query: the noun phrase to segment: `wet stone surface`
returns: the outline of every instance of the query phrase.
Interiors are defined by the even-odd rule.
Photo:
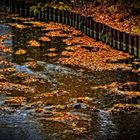
[[[64,140],[70,140],[74,139],[79,140],[104,140],[133,139],[137,140],[140,136],[140,108],[139,69],[133,70],[132,63],[128,63],[130,59],[133,61],[133,57],[125,53],[114,50],[108,46],[89,38],[73,28],[57,23],[43,23],[32,20],[12,17],[11,22],[0,25],[1,30],[0,39],[0,139],[9,140],[16,140],[21,139],[32,140],[40,140],[44,139],[51,140],[57,139]],[[4,29],[6,30],[4,34],[2,33]]]

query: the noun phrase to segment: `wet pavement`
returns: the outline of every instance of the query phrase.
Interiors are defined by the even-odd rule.
[[[131,66],[128,65],[128,69],[124,70],[124,69],[97,71],[90,71],[77,66],[65,65],[58,60],[62,57],[68,58],[70,56],[63,55],[63,51],[66,51],[67,44],[61,39],[68,38],[72,38],[72,35],[62,32],[62,29],[55,29],[61,32],[61,36],[55,35],[51,37],[48,29],[47,31],[42,27],[33,26],[33,22],[24,21],[22,25],[15,23],[15,19],[13,23],[0,24],[0,34],[3,38],[1,39],[0,60],[0,136],[0,140],[17,140],[21,139],[30,140],[74,140],[118,140],[124,139],[137,140],[140,136],[139,90],[138,84],[136,84],[136,94],[132,96],[127,93],[132,89],[120,90],[116,90],[115,84],[131,82],[136,83],[138,82],[138,73],[132,73],[130,70]],[[120,109],[123,105],[129,104],[127,111],[121,111],[113,116],[110,112],[111,108]],[[133,112],[129,112],[130,106]],[[109,85],[108,87],[104,87],[103,85]],[[54,25],[50,25],[49,29]]]

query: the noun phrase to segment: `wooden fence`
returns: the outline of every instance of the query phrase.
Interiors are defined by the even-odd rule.
[[[35,17],[36,19],[37,20],[46,22],[47,21],[52,21],[61,23],[69,25],[74,27],[79,30],[80,30],[86,35],[97,40],[103,41],[105,43],[109,45],[115,49],[122,51],[127,52],[133,55],[137,58],[140,59],[140,36],[136,35],[128,34],[129,33],[119,31],[102,23],[101,23],[94,21],[92,17],[86,17],[76,13],[69,11],[67,11],[56,9],[49,7],[44,10],[39,12],[39,13],[34,14],[30,9],[31,3],[25,1],[17,0],[16,1],[12,0],[11,1],[10,5],[11,13],[16,13],[21,15],[24,17]]]

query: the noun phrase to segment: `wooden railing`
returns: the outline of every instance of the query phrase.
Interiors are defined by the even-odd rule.
[[[86,35],[97,40],[103,41],[104,42],[109,45],[115,49],[126,52],[133,55],[137,58],[140,59],[140,36],[136,35],[128,34],[129,33],[119,31],[102,23],[101,23],[94,21],[92,17],[86,17],[76,13],[69,11],[62,10],[56,9],[49,7],[44,10],[39,12],[39,13],[34,14],[34,13],[30,11],[30,6],[31,8],[32,4],[26,1],[16,0],[17,1],[11,0],[10,5],[11,13],[15,13],[19,14],[24,17],[35,17],[36,19],[37,20],[46,22],[47,21],[52,21],[61,23],[69,25],[74,27],[79,30],[80,30]]]

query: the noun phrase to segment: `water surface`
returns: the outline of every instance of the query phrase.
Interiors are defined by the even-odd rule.
[[[3,53],[2,57],[14,64],[10,66],[1,65],[1,68],[13,68],[15,71],[7,73],[6,77],[10,83],[23,85],[29,87],[29,91],[24,92],[24,90],[10,89],[6,92],[3,90],[0,94],[0,105],[3,109],[0,109],[0,140],[17,140],[21,139],[29,140],[33,139],[34,140],[73,140],[118,140],[124,139],[137,140],[140,136],[140,116],[136,115],[125,115],[111,116],[107,111],[114,103],[114,98],[119,100],[122,96],[108,94],[106,90],[96,88],[97,86],[105,84],[110,84],[113,82],[119,82],[134,81],[136,80],[135,76],[130,73],[126,73],[120,70],[113,71],[93,72],[88,72],[80,68],[76,68],[62,65],[57,62],[67,45],[62,41],[62,37],[51,37],[51,41],[47,42],[38,41],[42,46],[38,48],[28,46],[28,41],[33,38],[37,40],[46,33],[39,28],[33,27],[27,24],[25,29],[19,29],[13,28],[7,25],[1,24],[0,27],[0,35],[9,33],[13,35],[7,38],[4,43],[6,47],[12,49],[13,53]],[[5,100],[9,99],[12,97],[20,97],[18,96],[25,98],[21,106],[10,106],[5,104]],[[53,57],[48,56],[50,48],[55,48],[56,55]],[[16,53],[20,49],[26,50],[27,53],[20,55]],[[31,66],[35,64],[35,67]]]

